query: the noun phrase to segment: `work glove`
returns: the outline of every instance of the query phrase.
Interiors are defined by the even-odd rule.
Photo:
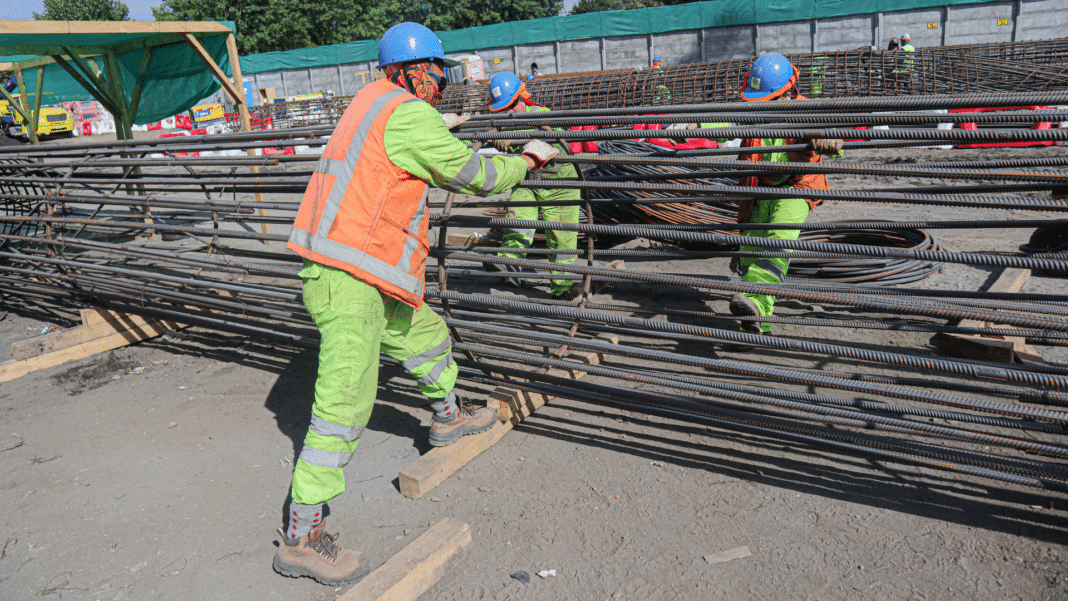
[[[842,152],[844,143],[842,139],[813,139],[811,143],[815,152],[821,155],[835,155]]]
[[[522,155],[530,158],[534,163],[534,170],[539,170],[560,154],[560,150],[540,140],[533,140],[524,145]]]
[[[451,113],[442,114],[442,118],[448,130],[452,130],[470,119],[470,115],[463,115]]]
[[[510,147],[514,145],[514,140],[493,140],[492,145],[499,151],[505,153],[509,152]]]

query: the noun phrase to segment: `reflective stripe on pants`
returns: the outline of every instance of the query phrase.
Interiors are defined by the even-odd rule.
[[[811,209],[805,199],[770,199],[756,201],[749,223],[804,223]],[[741,281],[748,283],[767,283],[780,284],[788,271],[789,259],[779,258],[744,257],[738,260],[743,273]],[[770,238],[786,240],[797,240],[801,230],[743,230],[742,235],[755,238]],[[773,314],[775,297],[770,295],[744,294],[756,304],[761,316],[769,316]],[[739,249],[743,252],[777,252],[777,249],[767,249],[755,246],[742,245]],[[770,332],[771,323],[761,323],[762,332]]]
[[[578,223],[580,214],[578,205],[570,206],[549,206],[543,207],[531,206],[509,207],[509,218],[521,220],[539,220],[539,213],[542,220],[565,223]],[[575,200],[581,197],[578,190],[545,190],[517,189],[512,192],[509,200],[513,202],[525,202],[559,200]],[[545,230],[548,249],[573,250],[577,248],[577,231]],[[502,248],[509,249],[531,248],[533,242],[534,230],[507,230],[503,238]],[[574,280],[550,280],[551,293],[555,296],[562,295],[572,287]],[[576,254],[549,255],[549,261],[560,264],[569,265],[574,262]],[[498,256],[514,258],[539,260],[541,256],[522,253],[500,252]],[[568,272],[552,270],[552,274],[568,274]]]
[[[363,430],[370,418],[378,388],[379,353],[383,352],[399,361],[418,383],[419,390],[431,399],[446,398],[454,387],[458,369],[452,358],[451,340],[443,320],[425,304],[419,311],[340,270],[306,261],[301,274],[304,302],[321,335],[319,361],[311,423],[293,473],[292,498],[299,504],[312,505],[328,501],[343,492],[345,487],[343,469],[353,455]]]

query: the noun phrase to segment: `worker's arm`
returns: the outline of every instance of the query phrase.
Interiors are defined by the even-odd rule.
[[[439,113],[427,103],[415,101],[402,104],[391,114],[384,135],[385,149],[390,160],[397,166],[433,186],[455,192],[484,196],[494,195],[510,190],[523,180],[529,166],[525,158],[498,156],[488,158],[475,153],[451,135]]]

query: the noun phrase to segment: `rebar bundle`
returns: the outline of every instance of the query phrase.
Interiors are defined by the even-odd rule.
[[[427,272],[427,300],[451,328],[465,387],[502,385],[751,433],[763,437],[1024,486],[1068,491],[1068,364],[1015,364],[942,357],[916,345],[881,346],[848,333],[890,330],[897,336],[940,333],[1015,337],[1056,350],[1068,344],[1068,298],[1063,294],[978,292],[916,285],[939,265],[1068,269],[1068,256],[987,251],[955,252],[936,243],[927,231],[1051,227],[1068,225],[1067,203],[1050,197],[1068,177],[1061,158],[1004,158],[907,164],[830,162],[825,165],[749,162],[698,152],[650,151],[628,140],[634,130],[544,131],[535,122],[495,123],[475,119],[456,136],[466,140],[515,139],[518,132],[568,142],[609,134],[601,152],[560,157],[579,166],[579,179],[526,179],[523,187],[583,189],[582,208],[580,224],[517,220],[481,213],[484,208],[507,208],[508,200],[431,196],[435,246]],[[299,258],[283,245],[330,126],[203,137],[64,143],[0,149],[0,290],[6,305],[77,307],[87,304],[290,344],[316,347],[318,334],[300,302]],[[798,103],[775,113],[748,107],[749,118],[732,104],[671,107],[678,120],[694,120],[698,114],[734,114],[737,127],[687,131],[688,136],[793,138],[803,148],[809,136],[843,135],[834,123],[816,123],[834,102],[858,137],[904,148],[929,145],[932,129],[869,129],[912,114],[906,99]],[[826,197],[872,207],[870,221],[835,220],[832,210],[805,224],[737,224],[730,210],[739,200],[789,197],[798,191],[738,186],[741,175],[807,171],[814,167],[898,179],[893,188],[832,188]],[[497,227],[574,230],[586,236],[576,250],[518,249],[523,258],[507,258],[470,236]],[[710,266],[739,256],[792,258],[789,278],[781,284],[753,283],[710,272]],[[713,311],[734,293],[771,294],[781,303],[834,309],[754,318]],[[876,211],[901,204],[967,208],[978,218],[887,223]],[[969,140],[1012,142],[1035,134],[1063,140],[1068,132],[996,127],[966,132]],[[801,229],[800,240],[762,239],[763,252],[740,252],[743,231],[754,229]],[[1007,106],[999,95],[922,99],[932,108]],[[607,110],[538,113],[543,122],[623,119]],[[575,302],[550,298],[541,286],[549,279],[572,279],[583,293]],[[247,157],[247,148],[309,148],[305,154]],[[757,320],[776,325],[775,337],[739,331],[739,325]],[[1028,104],[1068,104],[1065,91],[1026,98]],[[543,367],[579,369],[589,375],[578,381],[551,376]],[[603,353],[600,366],[574,362],[569,350]],[[573,264],[548,263],[549,253],[577,256]],[[614,249],[609,244],[641,237],[654,242]],[[513,266],[517,271],[487,272],[483,263]],[[609,268],[609,260],[627,259],[627,269]],[[519,278],[522,288],[506,288],[506,277]],[[596,337],[616,333],[618,345]]]

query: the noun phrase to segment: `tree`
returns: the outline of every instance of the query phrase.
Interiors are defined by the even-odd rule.
[[[97,21],[124,21],[129,20],[129,10],[126,4],[118,0],[44,0],[44,13],[33,13],[34,19],[39,20]]]
[[[402,21],[415,21],[439,31],[558,15],[563,0],[469,0],[465,2],[445,2],[441,0],[363,0],[165,0],[152,12],[157,20],[179,20],[188,21],[219,20],[234,21],[237,29],[236,36],[240,54],[246,54],[318,46],[379,37],[391,26]]]
[[[569,14],[573,15],[613,10],[625,10],[683,4],[694,1],[692,0],[579,0]]]

